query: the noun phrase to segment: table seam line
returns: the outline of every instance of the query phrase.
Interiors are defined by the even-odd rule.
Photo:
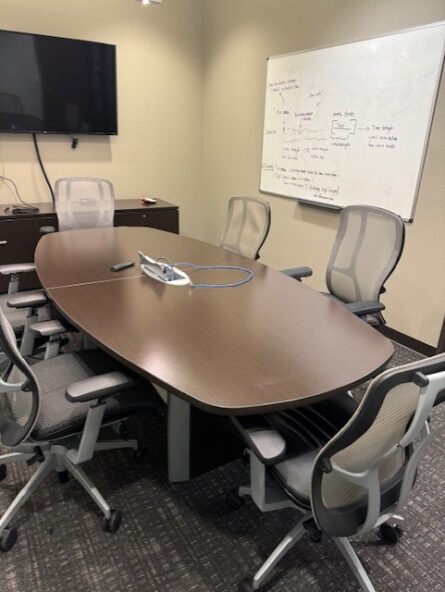
[[[102,280],[97,280],[88,282],[84,282],[72,284],[68,284],[59,286],[44,287],[45,290],[52,290],[68,288],[73,287],[83,286],[102,283],[122,281],[124,280],[135,279],[139,278],[144,277],[144,274],[140,274],[135,276],[124,277],[120,278],[110,278]]]

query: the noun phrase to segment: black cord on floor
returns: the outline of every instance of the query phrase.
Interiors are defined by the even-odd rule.
[[[36,133],[32,133],[33,140],[38,160],[41,169],[45,179],[50,191],[53,203],[55,203],[55,199],[54,192],[50,183],[44,166],[41,158],[39,149],[37,139]]]

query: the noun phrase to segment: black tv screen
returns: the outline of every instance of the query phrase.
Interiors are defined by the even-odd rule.
[[[115,46],[107,44],[0,30],[0,132],[110,134],[117,134],[116,67]]]

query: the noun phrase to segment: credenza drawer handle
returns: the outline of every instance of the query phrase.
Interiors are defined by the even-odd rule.
[[[6,240],[0,240],[0,245],[6,245],[8,241]]]

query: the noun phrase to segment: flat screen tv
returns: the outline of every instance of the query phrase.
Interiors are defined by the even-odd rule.
[[[117,134],[116,67],[115,45],[8,31],[0,31],[0,132],[112,134]]]

